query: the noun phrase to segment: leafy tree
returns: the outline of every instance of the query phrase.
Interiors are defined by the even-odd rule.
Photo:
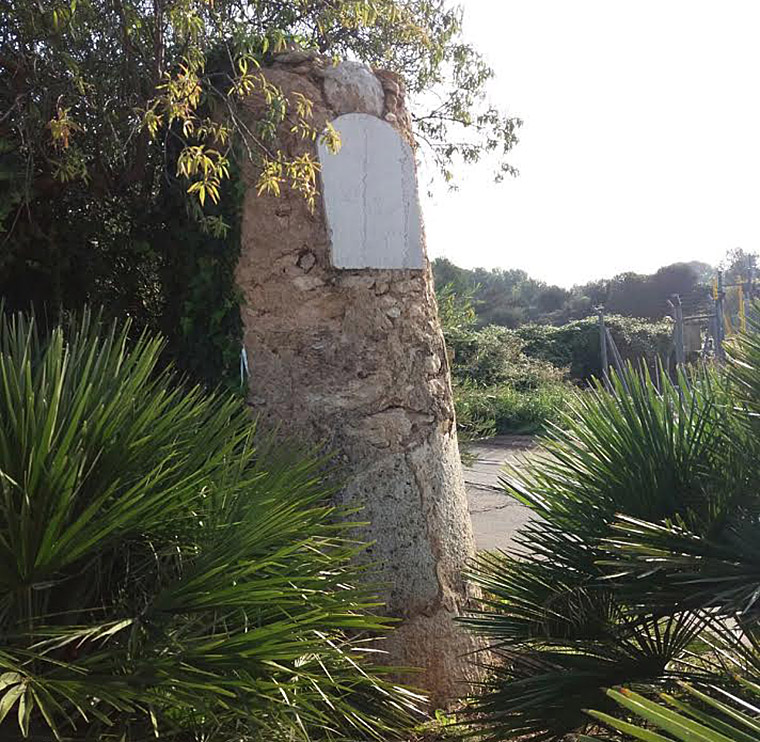
[[[348,540],[350,524],[335,525],[322,463],[255,446],[249,416],[241,400],[179,385],[172,371],[156,372],[162,340],[145,334],[128,343],[129,323],[106,326],[86,316],[44,338],[24,316],[0,319],[0,658],[0,738],[137,741],[153,739],[224,741],[385,738],[400,734],[414,706],[414,696],[383,678],[389,671],[369,665],[372,638],[388,625],[373,613],[377,602],[366,588],[357,586],[356,543]]]
[[[740,248],[736,248],[728,251],[720,266],[723,272],[723,282],[725,289],[723,308],[728,326],[739,330],[742,323],[740,317],[743,308],[745,316],[751,299],[757,296],[757,253],[750,253]]]
[[[662,268],[652,275],[622,273],[608,280],[594,281],[568,290],[532,279],[524,271],[494,269],[489,271],[479,268],[471,270],[459,268],[449,261],[439,258],[432,264],[439,285],[452,284],[459,293],[471,292],[480,325],[497,324],[512,328],[533,322],[560,325],[590,316],[598,305],[603,305],[608,313],[658,321],[668,314],[668,301],[674,293],[681,295],[689,309],[697,313],[708,310],[711,305],[711,283],[715,270],[703,263],[676,263]]]
[[[641,275],[628,273],[617,276],[608,282],[607,295],[603,303],[607,311],[617,314],[659,320],[669,312],[667,302],[673,294],[678,294],[691,309],[698,311],[708,308],[710,301],[710,282],[702,280],[706,271],[698,268],[699,264],[689,263],[675,263],[659,269],[653,275]]]
[[[277,51],[297,46],[335,56],[356,58],[400,72],[411,95],[427,100],[426,92],[436,89],[443,104],[414,110],[415,129],[447,176],[454,162],[476,160],[482,153],[499,151],[499,174],[512,171],[504,157],[514,143],[518,123],[486,105],[483,92],[492,72],[473,48],[461,39],[461,12],[440,0],[338,0],[332,3],[315,0],[43,0],[36,2],[0,2],[0,223],[3,245],[0,261],[0,291],[12,308],[46,303],[48,313],[88,301],[107,306],[115,314],[129,313],[139,325],[163,329],[186,369],[205,379],[214,376],[196,359],[213,358],[215,370],[235,371],[240,332],[232,273],[236,259],[239,194],[231,180],[244,159],[260,170],[262,190],[295,189],[311,202],[315,198],[317,165],[310,157],[289,158],[275,147],[270,134],[287,113],[293,116],[304,136],[317,136],[310,119],[310,102],[304,99],[287,100],[259,72]],[[254,91],[269,100],[268,113],[253,127],[241,115],[241,102]],[[329,129],[323,136],[338,144]]]
[[[728,251],[721,262],[720,267],[724,274],[725,283],[737,283],[746,282],[751,276],[756,279],[757,263],[758,253],[745,251],[741,248],[735,248]]]

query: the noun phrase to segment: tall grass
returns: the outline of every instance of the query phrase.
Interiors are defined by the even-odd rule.
[[[480,386],[472,382],[460,381],[454,385],[455,402],[458,426],[468,438],[482,438],[494,435],[511,433],[526,434],[541,432],[546,429],[547,425],[558,420],[574,390],[568,385],[560,382],[544,383],[535,388],[519,389],[514,384],[504,383],[487,387]]]

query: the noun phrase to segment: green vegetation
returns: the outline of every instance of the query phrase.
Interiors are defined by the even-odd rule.
[[[519,533],[520,557],[497,552],[480,554],[470,576],[485,594],[481,609],[464,619],[468,627],[486,639],[492,650],[491,675],[472,705],[472,721],[489,741],[529,736],[543,741],[581,732],[600,733],[600,720],[626,734],[650,742],[682,739],[697,742],[757,739],[757,689],[760,685],[760,551],[760,469],[760,324],[756,323],[730,347],[727,369],[698,369],[673,381],[664,371],[652,377],[645,367],[614,378],[611,392],[598,383],[591,391],[571,397],[558,425],[541,438],[546,455],[535,458],[527,469],[508,473],[504,488],[541,517]],[[662,702],[691,722],[677,722]],[[643,718],[646,729],[631,720],[631,713]],[[656,736],[651,727],[662,730],[671,736]],[[657,698],[659,711],[644,700]],[[609,692],[620,685],[630,690]],[[697,731],[692,721],[708,728]]]
[[[239,191],[236,175],[243,163],[260,175],[259,187],[268,193],[291,189],[310,201],[315,198],[318,164],[310,157],[289,158],[272,138],[277,126],[288,115],[302,135],[317,137],[306,98],[287,99],[261,75],[260,66],[271,62],[273,53],[297,46],[330,56],[354,58],[399,72],[410,94],[433,102],[432,109],[418,108],[413,124],[430,157],[448,180],[456,163],[476,161],[485,151],[496,157],[498,177],[513,171],[506,159],[520,122],[486,105],[483,92],[493,73],[476,51],[461,38],[461,10],[426,0],[336,0],[329,2],[262,0],[94,0],[27,2],[0,0],[0,233],[0,294],[10,309],[35,309],[55,322],[61,310],[78,309],[86,304],[104,306],[112,317],[132,316],[135,326],[159,331],[168,339],[167,351],[178,367],[205,383],[216,385],[224,377],[233,384],[238,374],[241,332],[233,273],[238,253]],[[243,114],[243,99],[254,92],[270,101],[263,119],[250,123]]]
[[[544,427],[546,423],[555,420],[570,389],[564,382],[565,372],[547,361],[528,356],[523,350],[525,343],[514,331],[492,325],[477,330],[475,313],[469,296],[459,296],[448,286],[439,291],[439,311],[450,360],[458,426],[465,439],[481,438],[499,433],[516,432],[533,432]]]
[[[349,524],[336,525],[321,462],[286,456],[256,447],[246,408],[240,400],[179,385],[172,371],[155,370],[162,341],[143,333],[128,346],[129,325],[106,325],[88,316],[41,338],[34,323],[20,316],[0,319],[0,661],[0,738],[137,741],[153,739],[195,741],[387,739],[398,735],[407,724],[416,697],[383,679],[386,672],[367,661],[372,639],[387,629],[389,622],[374,615],[375,600],[366,587],[357,586],[356,543],[347,540]]]
[[[532,322],[559,325],[585,318],[594,312],[595,306],[604,305],[608,314],[637,317],[657,321],[667,314],[667,301],[673,293],[692,297],[695,308],[710,303],[710,284],[714,276],[714,269],[707,264],[695,262],[674,264],[662,268],[652,275],[624,273],[607,280],[599,280],[569,289],[553,286],[531,278],[522,270],[482,269],[467,270],[454,265],[449,260],[438,258],[433,264],[436,281],[439,286],[450,284],[458,294],[471,294],[480,325],[495,324],[513,328]]]
[[[550,422],[557,422],[570,391],[567,381],[582,385],[602,375],[599,329],[596,315],[586,316],[595,304],[588,296],[591,284],[568,292],[531,280],[521,271],[466,271],[441,258],[433,262],[438,288],[439,310],[450,355],[459,427],[466,437],[482,437],[499,433],[540,431]],[[607,313],[604,319],[624,362],[644,363],[654,372],[659,362],[667,365],[672,351],[672,323],[653,311],[659,321]],[[679,264],[657,272],[647,284],[649,294],[661,297],[663,306],[672,289],[701,287],[697,293],[709,296],[709,287],[695,282],[704,277],[707,266],[699,273],[695,264]],[[608,283],[607,297],[620,294],[631,281],[619,277]],[[644,295],[631,305],[646,307]],[[736,265],[743,264],[743,255],[733,257]],[[582,313],[580,319],[566,320],[575,312]],[[565,302],[561,311],[555,299]],[[593,294],[601,301],[602,293]]]
[[[607,695],[630,714],[637,716],[639,724],[646,722],[646,726],[638,725],[602,712],[590,711],[593,717],[629,738],[646,742],[728,742],[755,742],[760,736],[760,707],[759,701],[760,689],[757,685],[739,677],[739,681],[754,703],[732,695],[727,696],[734,704],[727,703],[682,682],[677,686],[688,701],[660,692],[657,702],[626,689],[607,691]],[[580,736],[586,742],[591,742],[594,737]],[[659,734],[655,738],[653,729]]]
[[[458,428],[462,431],[465,441],[506,433],[528,434],[543,430],[549,422],[557,422],[561,410],[568,396],[573,391],[566,385],[556,382],[541,384],[535,388],[521,390],[508,383],[498,384],[488,387],[481,387],[467,381],[456,381],[454,385],[455,402]]]
[[[591,317],[561,326],[530,324],[514,329],[493,325],[479,327],[471,295],[458,295],[450,284],[438,290],[439,311],[450,357],[458,424],[467,439],[512,432],[526,433],[540,431],[549,423],[558,421],[565,402],[572,391],[568,380],[583,383],[595,376],[601,376],[601,360],[597,319]],[[655,323],[635,318],[613,316],[605,319],[624,361],[644,362],[653,370],[660,359],[667,359],[672,345],[670,324],[664,321]]]
[[[587,380],[602,377],[599,325],[595,315],[560,326],[530,324],[519,327],[514,332],[523,342],[523,350],[529,356],[567,369],[570,377],[577,380]],[[671,353],[672,345],[672,324],[668,321],[653,322],[633,317],[605,315],[605,323],[613,338],[623,360],[637,363],[643,361],[653,370],[659,361],[665,362]]]
[[[515,328],[532,323],[555,325],[564,325],[593,315],[596,306],[603,305],[607,314],[639,318],[657,323],[668,314],[667,300],[674,294],[680,294],[688,303],[689,309],[695,313],[709,310],[716,268],[696,261],[668,265],[649,275],[626,273],[566,289],[530,278],[523,270],[507,270],[463,269],[440,257],[433,262],[436,284],[441,287],[448,285],[458,294],[471,296],[479,327],[492,324]],[[756,268],[757,255],[738,248],[728,252],[720,265],[727,284],[745,282],[751,272],[757,279]],[[729,295],[727,308],[730,315],[737,314],[736,297]]]

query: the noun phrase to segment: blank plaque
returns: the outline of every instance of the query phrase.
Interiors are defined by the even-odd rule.
[[[421,219],[417,189],[414,156],[410,146],[390,124],[372,115],[355,113],[340,116],[332,122],[342,138],[340,152],[333,154],[320,142],[318,150],[321,167],[322,190],[327,222],[331,238],[331,256],[334,267],[344,269],[422,269],[424,265]]]

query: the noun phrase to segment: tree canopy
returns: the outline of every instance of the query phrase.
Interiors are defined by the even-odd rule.
[[[668,301],[674,293],[680,295],[689,311],[706,311],[710,308],[715,268],[699,261],[679,262],[662,267],[653,274],[621,273],[609,279],[593,281],[567,289],[531,278],[525,271],[516,269],[464,269],[443,258],[437,258],[433,264],[437,287],[450,286],[453,293],[471,297],[479,325],[497,324],[513,328],[531,322],[560,325],[589,316],[597,306],[603,305],[607,313],[658,321],[669,313]],[[724,261],[728,277],[734,280],[746,280],[746,267],[753,256],[740,250],[730,252]]]
[[[296,188],[311,200],[316,192],[316,163],[289,161],[272,146],[270,134],[292,105],[307,132],[310,126],[309,101],[287,101],[259,72],[275,53],[296,46],[389,68],[400,74],[413,97],[434,104],[412,110],[419,140],[448,179],[456,162],[477,160],[484,152],[498,152],[498,175],[514,172],[506,159],[520,122],[487,105],[485,89],[492,72],[475,49],[461,38],[461,11],[440,0],[46,0],[32,3],[0,0],[0,241],[0,292],[11,306],[45,303],[50,311],[90,301],[133,316],[139,325],[163,329],[178,356],[205,336],[218,344],[197,355],[231,368],[236,360],[229,341],[236,332],[236,300],[230,276],[235,262],[237,203],[234,175],[242,157],[250,159],[263,171],[274,172],[278,186]],[[263,92],[270,104],[267,116],[252,129],[239,116],[239,102],[253,91]],[[209,377],[213,369],[192,368]]]

